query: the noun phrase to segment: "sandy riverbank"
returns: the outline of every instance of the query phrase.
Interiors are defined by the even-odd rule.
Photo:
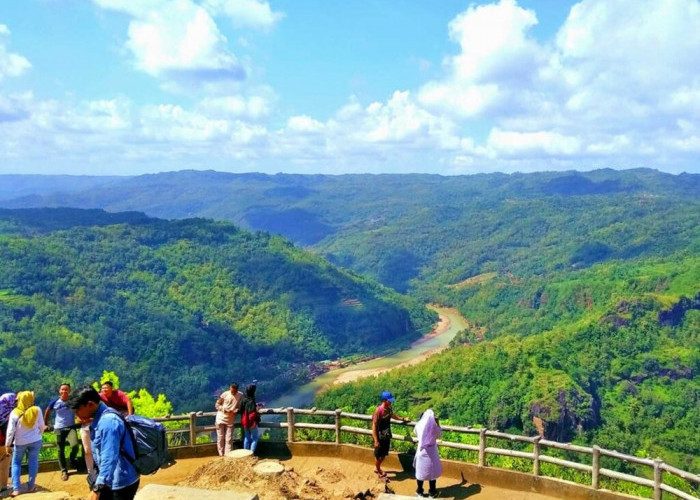
[[[414,365],[423,361],[429,357],[447,348],[447,345],[426,351],[416,356],[410,360],[388,367],[381,367],[362,369],[359,364],[357,370],[343,371],[333,380],[332,384],[340,384],[355,381],[362,378],[370,376],[376,376],[394,369]],[[440,313],[438,321],[432,331],[413,343],[412,347],[423,343],[430,339],[438,336],[444,334],[449,331],[452,325],[450,318],[447,314]],[[442,310],[455,314],[459,314],[456,309],[450,308],[442,308]]]

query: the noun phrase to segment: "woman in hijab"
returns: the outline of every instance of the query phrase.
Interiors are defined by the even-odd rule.
[[[11,455],[5,452],[5,438],[7,431],[9,417],[16,404],[16,395],[13,393],[5,393],[0,396],[0,493],[8,489],[8,482],[11,459]]]
[[[250,450],[255,453],[259,438],[259,429],[258,425],[260,421],[260,417],[258,411],[258,406],[255,398],[256,386],[254,383],[246,387],[243,398],[240,403],[239,410],[241,414],[241,422],[244,434],[244,448]]]
[[[17,394],[17,406],[10,414],[7,432],[6,446],[14,446],[12,462],[12,481],[13,491],[10,496],[15,497],[20,495],[21,491],[20,475],[21,471],[21,463],[26,453],[27,457],[29,479],[27,485],[27,493],[36,491],[35,481],[37,476],[39,463],[39,454],[42,444],[42,433],[44,429],[44,422],[42,413],[39,407],[34,405],[34,393],[30,391],[22,391]]]
[[[437,440],[442,434],[442,430],[437,419],[435,418],[433,410],[427,409],[423,414],[420,420],[415,426],[414,431],[418,439],[418,448],[414,459],[414,463],[417,485],[417,489],[416,493],[420,496],[425,496],[423,486],[425,480],[429,480],[429,487],[428,496],[432,498],[437,497],[436,480],[442,473],[442,466],[438,455]]]

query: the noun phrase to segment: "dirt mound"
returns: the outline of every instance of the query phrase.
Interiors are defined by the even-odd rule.
[[[292,499],[315,500],[327,500],[377,497],[379,493],[378,487],[361,492],[351,490],[348,486],[347,478],[339,466],[317,467],[315,474],[300,475],[292,468],[287,468],[279,475],[259,475],[252,469],[258,462],[257,457],[235,460],[224,457],[203,465],[194,471],[189,478],[180,485],[213,490],[224,490],[231,489],[243,492],[257,493],[261,500],[285,500]]]

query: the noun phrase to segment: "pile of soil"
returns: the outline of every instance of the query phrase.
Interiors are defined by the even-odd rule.
[[[347,478],[340,467],[332,464],[325,467],[317,467],[314,474],[299,474],[292,468],[286,467],[281,474],[270,474],[260,475],[252,468],[259,463],[257,458],[234,459],[223,457],[201,466],[190,474],[188,479],[180,483],[180,485],[211,490],[231,490],[258,494],[260,500],[283,500],[294,499],[315,500],[360,499],[372,500],[385,490],[383,483],[377,482],[369,488],[362,491],[353,491],[352,486],[353,481]]]

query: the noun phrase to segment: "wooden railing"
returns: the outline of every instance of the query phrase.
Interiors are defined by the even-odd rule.
[[[591,474],[590,487],[599,490],[601,476],[651,488],[654,500],[661,500],[663,491],[685,500],[700,500],[698,497],[665,483],[664,478],[670,474],[687,482],[691,491],[697,491],[700,486],[700,476],[669,465],[658,459],[642,458],[604,449],[597,446],[589,447],[518,435],[480,428],[442,425],[443,431],[478,436],[478,444],[468,444],[443,440],[438,441],[438,447],[477,452],[477,464],[482,467],[487,466],[487,457],[491,455],[512,457],[532,461],[531,475],[541,476],[541,463],[546,463]],[[288,408],[261,409],[263,415],[278,415],[284,418],[263,418],[260,427],[270,429],[286,429],[286,441],[295,442],[298,438],[297,429],[328,431],[335,435],[335,444],[341,444],[343,433],[371,436],[369,425],[372,417],[368,415],[325,410]],[[187,421],[189,426],[168,432],[177,433],[187,433],[189,437],[188,444],[194,446],[198,435],[202,433],[210,433],[215,430],[215,426],[198,426],[198,419],[215,417],[215,412],[193,412],[186,415],[164,417],[158,421]],[[649,467],[651,479],[608,469],[601,466],[602,457]],[[510,442],[521,442],[531,446],[532,452],[487,446],[488,438]],[[567,460],[545,454],[546,449],[562,450],[589,457],[584,461]],[[332,423],[299,422],[297,416],[325,417]],[[415,438],[408,435],[394,435],[393,440],[416,442]],[[344,425],[344,420],[365,422],[366,427]]]
[[[700,500],[698,497],[665,483],[664,479],[670,475],[685,481],[690,491],[698,491],[700,487],[700,476],[669,465],[658,459],[642,458],[604,449],[597,446],[589,447],[531,437],[510,434],[488,429],[442,425],[443,432],[478,436],[476,445],[444,440],[438,441],[438,447],[476,452],[478,466],[486,468],[488,455],[512,457],[532,461],[531,475],[542,476],[541,463],[548,463],[567,469],[589,473],[591,477],[590,486],[595,489],[601,488],[601,478],[605,477],[650,488],[653,493],[653,500],[662,500],[663,491],[685,500]],[[373,418],[369,415],[343,412],[338,409],[333,411],[312,409],[282,408],[260,409],[261,414],[265,416],[260,423],[260,428],[273,429],[286,429],[286,441],[297,442],[299,429],[327,431],[334,435],[336,444],[341,444],[343,434],[372,436],[369,424]],[[215,429],[215,425],[198,425],[202,419],[212,420],[217,412],[192,412],[187,414],[155,418],[161,422],[184,422],[181,427],[167,430],[170,435],[180,436],[173,441],[183,446],[196,446],[199,434],[211,434]],[[649,467],[651,479],[608,469],[601,466],[602,457]],[[525,451],[488,446],[487,439],[526,443],[533,451]],[[581,461],[567,460],[545,454],[546,449],[562,450],[589,457]],[[310,416],[330,419],[332,423],[300,422],[296,416]],[[408,434],[394,435],[392,440],[416,443],[416,439]],[[364,422],[366,427],[344,425],[344,420]]]

